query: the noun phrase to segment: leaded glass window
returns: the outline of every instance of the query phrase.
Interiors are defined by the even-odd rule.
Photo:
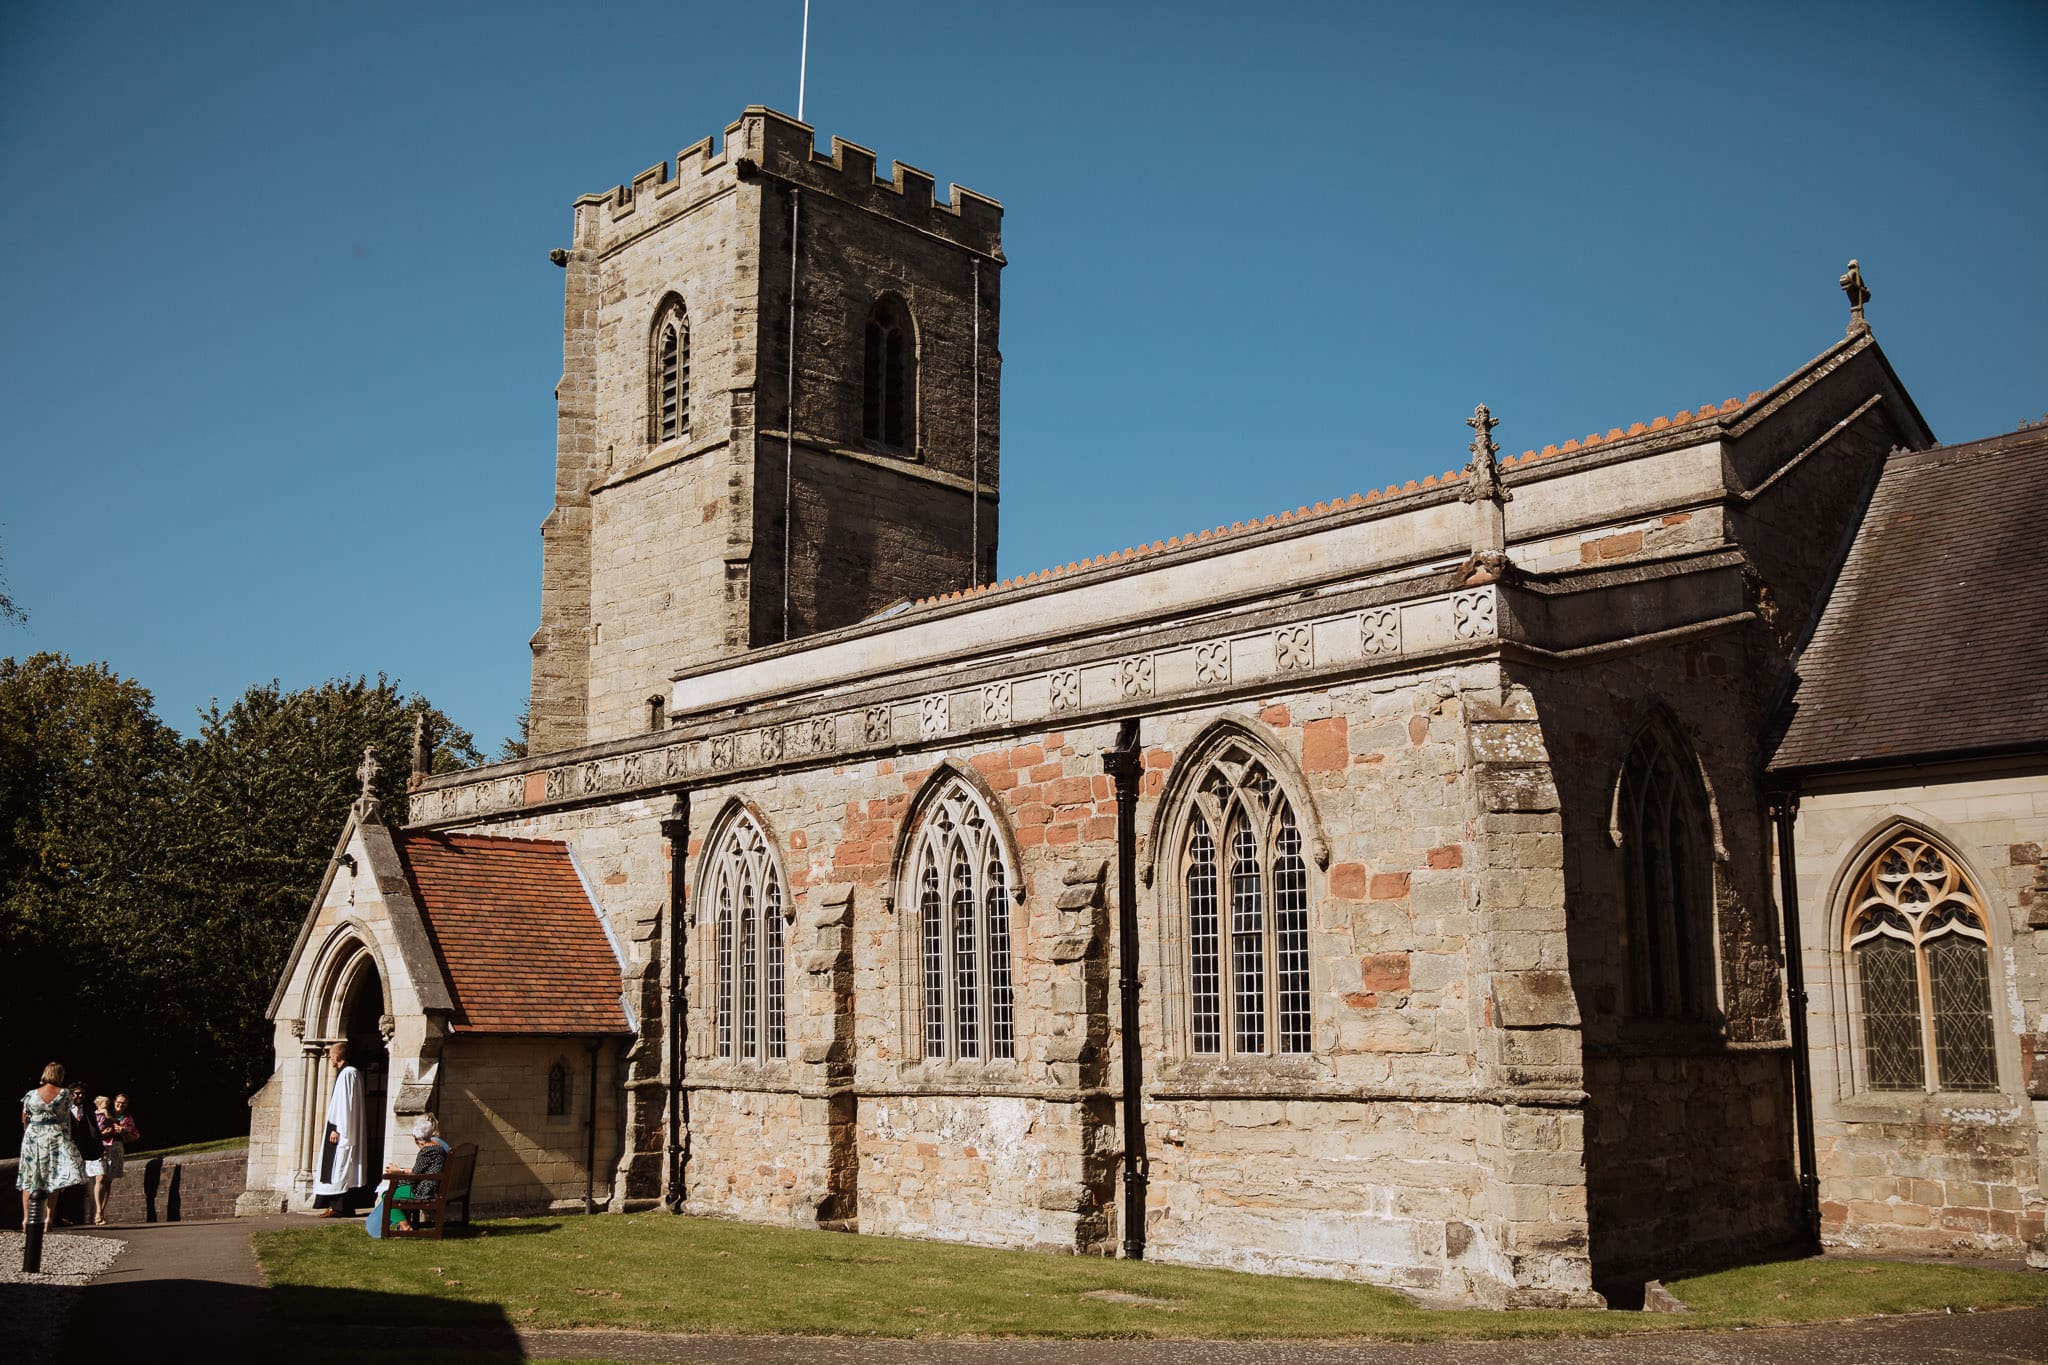
[[[914,894],[905,898],[916,905],[921,1002],[918,1010],[925,1058],[974,1062],[1014,1060],[1016,1051],[1012,963],[1013,940],[1010,889],[1014,883],[988,811],[971,786],[951,776],[927,804],[906,869]]]
[[[1998,1086],[1989,982],[1989,945],[1981,899],[1954,859],[1923,837],[1905,834],[1890,841],[1872,858],[1854,885],[1847,923],[1847,948],[1854,970],[1862,1019],[1863,1075],[1869,1089],[1888,1091],[1993,1091]]]
[[[784,898],[773,850],[757,823],[743,812],[730,822],[716,842],[710,866],[710,898],[716,917],[716,999],[714,1009],[716,1052],[720,1058],[754,1062],[783,1060],[787,1054],[783,920]]]
[[[670,295],[656,315],[649,369],[649,440],[656,444],[687,436],[689,429],[690,340],[688,319],[681,300]]]
[[[1704,790],[1690,749],[1663,724],[1647,726],[1630,750],[1618,783],[1614,830],[1622,861],[1630,1013],[1639,1016],[1684,1017],[1710,1015],[1716,1008],[1712,966],[1713,846]]]
[[[1309,935],[1310,881],[1295,813],[1265,765],[1235,745],[1211,762],[1199,781],[1184,835],[1181,878],[1188,964],[1190,1048],[1197,1055],[1303,1054],[1312,1050],[1313,1020]]]

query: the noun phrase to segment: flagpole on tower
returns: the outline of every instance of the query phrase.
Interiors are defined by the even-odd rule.
[[[804,0],[802,34],[800,53],[799,94],[797,109],[797,119],[801,123],[804,119],[805,87],[807,69],[808,27],[810,4],[809,0]]]

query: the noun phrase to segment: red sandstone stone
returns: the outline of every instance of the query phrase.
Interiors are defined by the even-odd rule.
[[[1339,771],[1347,766],[1349,757],[1348,740],[1348,721],[1345,716],[1308,721],[1303,727],[1303,766],[1306,771],[1315,772]]]

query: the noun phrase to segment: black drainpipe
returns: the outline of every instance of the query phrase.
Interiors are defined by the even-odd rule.
[[[1800,1214],[1808,1248],[1816,1252],[1820,1247],[1820,1209],[1807,1020],[1808,999],[1804,983],[1800,916],[1794,850],[1794,829],[1798,799],[1796,792],[1779,792],[1772,805],[1780,886],[1781,925],[1786,961],[1786,979],[1792,1059],[1797,1150],[1799,1166]]]
[[[594,1187],[597,1117],[597,1090],[599,1078],[599,1066],[598,1061],[603,1040],[594,1036],[585,1043],[589,1059],[588,1090],[586,1128],[586,1176],[583,1200],[585,1214],[594,1214]]]
[[[1114,779],[1117,807],[1119,980],[1120,994],[1120,1049],[1122,1061],[1124,1229],[1122,1248],[1125,1259],[1142,1260],[1145,1248],[1146,1176],[1142,1105],[1143,1078],[1140,1027],[1138,924],[1135,884],[1135,809],[1142,766],[1138,719],[1123,721],[1116,748],[1103,754],[1104,771]]]
[[[685,990],[685,946],[686,880],[690,817],[690,795],[686,790],[676,794],[673,811],[659,826],[671,849],[669,911],[668,1009],[666,1027],[668,1051],[667,1168],[669,1175],[666,1203],[671,1212],[680,1212],[684,1197],[684,1168],[687,1156],[681,1139],[685,1123],[683,1077],[685,1057],[684,1034],[686,1025]]]

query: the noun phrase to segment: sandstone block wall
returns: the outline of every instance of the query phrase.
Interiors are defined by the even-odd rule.
[[[243,1150],[152,1157],[147,1151],[128,1156],[122,1175],[110,1187],[105,1216],[110,1224],[127,1225],[183,1221],[209,1221],[234,1217],[243,1187],[248,1158]],[[0,1201],[0,1228],[19,1229],[23,1207],[15,1190],[19,1159],[0,1160],[0,1179],[10,1194]],[[81,1185],[63,1193],[57,1216],[82,1224],[91,1221],[90,1194]]]
[[[2048,1068],[2041,1036],[2048,1011],[2048,919],[2041,911],[2042,850],[2048,847],[2048,772],[2033,762],[1844,779],[1807,792],[1799,808],[1795,847],[1812,1040],[1823,1237],[1834,1245],[1940,1254],[2018,1256],[2048,1225]],[[1873,845],[1897,830],[1923,832],[1952,853],[1985,901],[1990,939],[1990,995],[1999,1086],[1990,1092],[1888,1092],[1871,1090],[1861,1080],[1862,1023],[1845,942],[1847,895]]]
[[[472,1186],[472,1206],[478,1216],[581,1207],[586,1175],[586,1140],[591,1089],[590,1059],[581,1039],[457,1036],[444,1046],[439,1104],[444,1138],[452,1144],[477,1142],[480,1152]],[[598,1205],[608,1204],[622,1148],[622,1088],[617,1043],[602,1043],[597,1062],[596,1157],[592,1187]],[[548,1072],[558,1062],[564,1067],[568,1100],[565,1114],[548,1114]]]
[[[764,110],[748,110],[715,153],[707,140],[610,194],[578,200],[565,277],[564,375],[558,389],[556,505],[543,527],[542,621],[534,638],[533,753],[643,732],[672,671],[785,637],[850,623],[896,601],[957,589],[971,582],[973,479],[983,486],[980,539],[984,565],[993,570],[998,470],[1000,208],[957,188],[950,206],[934,204],[930,176],[899,166],[894,183],[875,181],[873,153],[835,140],[831,158],[817,157],[810,128]],[[915,322],[912,440],[898,449],[863,440],[861,410],[865,320],[884,292],[900,297]],[[654,325],[670,299],[680,299],[689,322],[688,429],[664,441],[650,424]],[[784,623],[784,470],[802,449],[791,512],[803,523],[789,577],[790,610]],[[790,314],[792,252],[796,260],[793,422]]]
[[[1769,834],[1755,772],[1757,734],[1768,703],[1770,643],[1762,628],[1747,626],[1591,664],[1568,673],[1525,671],[1555,765],[1563,822],[1563,894],[1570,907],[1570,971],[1584,1021],[1588,1093],[1587,1176],[1595,1270],[1603,1285],[1683,1265],[1715,1265],[1786,1242],[1797,1234],[1790,1056],[1782,1024],[1781,960],[1766,850]],[[1697,762],[1712,823],[1712,1011],[1696,1019],[1646,1017],[1630,1004],[1622,864],[1612,825],[1616,785],[1631,743],[1653,719],[1671,725]]]
[[[1526,692],[1505,696],[1498,667],[1475,665],[1146,715],[1139,810],[1147,1145],[1153,1171],[1147,1233],[1161,1258],[1380,1279],[1448,1300],[1584,1302],[1588,1281],[1579,1061],[1567,969],[1555,793]],[[691,894],[700,897],[709,839],[737,801],[776,845],[791,902],[791,1060],[781,1065],[720,1060],[711,1026],[715,925],[698,913],[684,945],[689,976],[687,1207],[773,1222],[857,1222],[862,1230],[1088,1251],[1110,1249],[1118,1232],[1112,916],[1115,802],[1100,760],[1117,728],[1100,722],[827,764],[793,761],[774,774],[692,789]],[[1310,847],[1315,1048],[1310,1054],[1229,1060],[1190,1055],[1178,851],[1181,788],[1231,742],[1259,755],[1287,793]],[[900,860],[920,795],[951,773],[983,793],[1013,863],[1017,1060],[928,1062],[921,1056],[915,914],[900,902]],[[599,891],[647,905],[665,854],[653,821],[590,805],[523,818],[507,831],[568,838]],[[805,950],[844,924],[845,976],[811,976]]]

